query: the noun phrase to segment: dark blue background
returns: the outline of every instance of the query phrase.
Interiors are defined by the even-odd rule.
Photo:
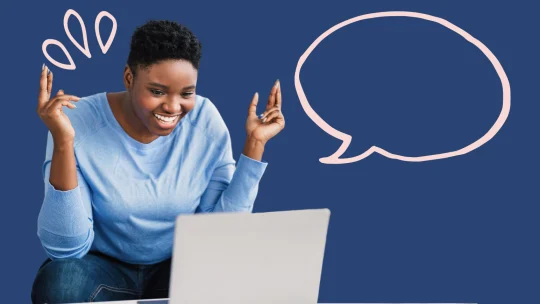
[[[247,107],[254,92],[259,91],[263,104],[275,79],[281,79],[286,128],[267,145],[263,159],[270,162],[261,184],[254,212],[328,207],[332,211],[319,298],[320,302],[436,302],[539,303],[539,263],[538,120],[539,48],[537,8],[515,2],[495,3],[488,1],[358,1],[354,2],[272,1],[261,2],[143,1],[43,1],[32,3],[18,1],[2,4],[0,23],[2,41],[2,168],[1,257],[2,303],[30,303],[30,289],[37,269],[46,257],[36,235],[37,218],[43,198],[42,163],[44,159],[47,129],[36,114],[38,81],[41,64],[47,61],[41,50],[42,41],[51,37],[64,43],[78,67],[75,71],[62,70],[49,63],[55,74],[54,89],[81,96],[102,92],[123,90],[122,75],[133,30],[148,19],[171,19],[186,24],[203,42],[203,53],[197,93],[214,101],[231,131],[236,160],[243,148]],[[322,165],[317,159],[330,155],[342,144],[317,127],[302,110],[294,86],[294,74],[298,58],[320,34],[342,21],[363,14],[389,10],[406,10],[431,14],[450,21],[483,42],[498,57],[511,83],[512,105],[508,120],[498,134],[484,146],[464,156],[422,163],[401,162],[374,155],[362,161],[346,165]],[[301,80],[311,105],[331,125],[354,136],[346,156],[356,156],[374,144],[395,153],[414,157],[460,149],[482,136],[496,120],[502,105],[501,85],[493,67],[478,49],[452,32],[433,22],[402,18],[386,18],[355,23],[336,32],[320,44],[302,68]],[[88,59],[69,40],[63,30],[63,14],[72,7],[85,21],[92,58]],[[108,53],[103,56],[95,37],[94,18],[102,9],[112,13],[118,21],[117,35]],[[73,16],[70,23],[73,35],[82,42],[79,24]],[[56,46],[50,46],[50,54],[59,61],[68,62]],[[103,18],[102,35],[107,38],[111,23]]]

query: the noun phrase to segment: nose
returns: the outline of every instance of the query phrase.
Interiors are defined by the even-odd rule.
[[[169,114],[174,115],[183,112],[182,107],[181,98],[177,97],[172,97],[165,103],[162,105],[163,110]]]

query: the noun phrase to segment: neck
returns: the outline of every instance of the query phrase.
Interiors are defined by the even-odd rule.
[[[133,109],[131,99],[129,92],[125,91],[121,94],[120,101],[120,109],[124,118],[126,132],[133,138],[138,141],[147,144],[159,137],[160,136],[150,133],[146,127],[138,117]]]

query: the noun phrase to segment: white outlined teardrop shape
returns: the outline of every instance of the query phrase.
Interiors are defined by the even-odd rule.
[[[87,37],[87,34],[84,22],[81,17],[75,10],[71,9],[69,9],[64,16],[64,25],[65,31],[68,37],[75,46],[84,54],[89,58],[91,58],[91,54],[89,49]],[[78,20],[81,26],[83,38],[84,46],[84,48],[77,42],[71,34],[68,25],[69,16],[74,15]]]
[[[97,16],[95,22],[95,31],[98,42],[103,54],[106,54],[112,43],[114,39],[117,29],[117,23],[115,18],[109,12],[105,11],[101,11]],[[108,17],[112,22],[113,24],[110,35],[105,45],[104,47],[103,42],[100,33],[99,27],[101,20],[104,16]]]
[[[63,44],[57,40],[53,39],[48,39],[43,42],[42,46],[42,50],[45,56],[51,63],[60,68],[68,70],[75,70],[76,66],[71,56]],[[61,63],[55,60],[48,54],[47,50],[47,46],[51,44],[53,44],[59,46],[63,51],[67,58],[70,63],[69,65]]]

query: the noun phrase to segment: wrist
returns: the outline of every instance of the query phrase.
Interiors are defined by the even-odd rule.
[[[73,149],[74,145],[74,140],[56,140],[53,138],[54,145],[53,145],[55,150],[59,151],[63,151],[71,149]]]
[[[261,161],[265,146],[266,143],[248,136],[245,143],[243,153],[246,156],[256,160]]]
[[[262,141],[253,137],[248,135],[246,138],[246,143],[248,143],[255,146],[255,145],[264,147],[266,143],[266,141]]]

